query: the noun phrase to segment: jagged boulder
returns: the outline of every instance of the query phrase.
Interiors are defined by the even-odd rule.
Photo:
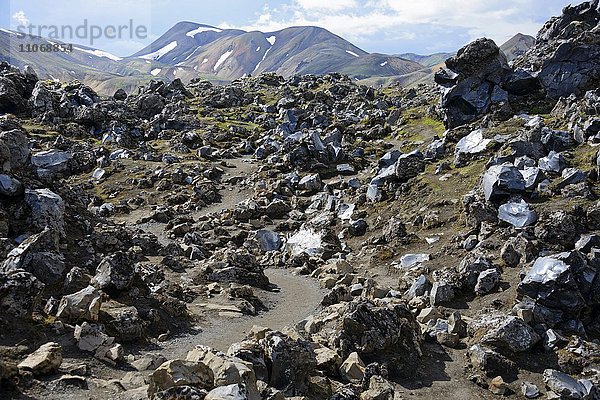
[[[30,207],[31,211],[30,219],[32,224],[37,230],[41,231],[48,228],[61,237],[65,236],[64,227],[64,220],[65,204],[63,199],[57,194],[48,189],[25,189],[25,202]]]
[[[41,296],[41,292],[44,286],[35,276],[28,272],[21,270],[15,270],[7,273],[0,273],[0,310],[2,310],[0,317],[8,318],[6,317],[29,318],[34,310],[39,304]]]
[[[63,359],[62,354],[62,348],[58,343],[50,342],[41,346],[20,363],[18,365],[19,370],[24,371],[29,371],[36,375],[44,375],[58,371]]]
[[[592,0],[574,6],[570,5],[564,8],[561,16],[553,18],[547,22],[537,35],[535,46],[524,55],[515,60],[514,65],[535,74],[549,97],[555,99],[568,96],[572,94],[583,95],[586,91],[597,87],[600,82],[600,20],[600,12],[598,8],[598,0]]]
[[[63,296],[59,304],[56,316],[57,318],[73,322],[81,320],[96,321],[98,320],[98,316],[102,302],[102,295],[94,286],[89,286],[77,292],[69,295]]]
[[[446,60],[446,67],[435,74],[435,80],[443,89],[441,104],[444,114],[444,123],[450,129],[473,121],[489,111],[495,106],[500,106],[504,103],[508,103],[508,94],[500,85],[512,72],[505,55],[491,39],[482,38],[471,43],[459,50],[457,55]]]
[[[63,280],[66,268],[63,256],[57,252],[58,246],[53,232],[46,228],[43,232],[31,236],[10,252],[0,270],[6,272],[21,269],[30,272],[45,284],[55,284]]]
[[[585,306],[598,304],[600,297],[596,293],[596,286],[594,279],[598,272],[588,265],[584,256],[579,251],[571,251],[538,258],[530,269],[526,272],[517,288],[518,293],[536,300],[539,304],[568,313],[576,317]]]
[[[22,131],[15,129],[11,130],[0,132],[0,160],[1,168],[5,171],[10,171],[13,169],[23,168],[29,160],[30,155],[29,142],[27,138]]]
[[[32,90],[38,79],[32,68],[27,66],[23,72],[5,62],[0,62],[0,113],[24,114],[28,111],[27,106],[27,100],[31,94]]]
[[[307,386],[307,380],[310,375],[315,369],[317,364],[314,351],[310,342],[299,339],[295,340],[279,332],[268,332],[265,337],[259,341],[260,345],[264,349],[265,359],[270,370],[269,379],[269,385],[277,389],[282,390],[292,395],[305,393]]]
[[[134,268],[130,259],[125,253],[119,252],[108,256],[101,261],[96,269],[96,273],[90,283],[97,288],[110,291],[122,291],[130,288],[134,278]]]
[[[248,400],[259,400],[260,398],[256,384],[256,378],[252,364],[232,356],[230,356],[212,349],[206,346],[198,345],[196,348],[189,352],[186,358],[187,361],[201,362],[206,365],[213,371],[215,386],[239,385],[243,386]]]
[[[179,386],[189,386],[201,389],[211,390],[214,386],[214,378],[212,370],[203,363],[190,361],[176,360],[172,360],[164,363],[159,367],[149,376],[148,397],[153,400],[155,393]]]
[[[500,352],[518,353],[528,350],[536,344],[540,339],[533,329],[520,319],[514,316],[509,316],[505,315],[500,312],[493,312],[483,314],[472,322],[469,327],[469,332],[472,337],[474,342],[482,344]]]
[[[338,352],[341,357],[345,359],[354,351],[361,357],[376,357],[384,355],[397,358],[395,367],[399,374],[408,365],[418,360],[422,353],[421,348],[422,337],[420,328],[415,317],[402,302],[390,302],[358,298],[353,301],[327,307],[323,312],[316,316],[314,326],[319,328],[312,335],[312,341],[325,344],[329,348]]]

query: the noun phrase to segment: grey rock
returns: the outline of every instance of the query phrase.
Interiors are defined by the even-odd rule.
[[[491,140],[483,138],[483,129],[478,129],[473,131],[459,141],[456,146],[455,153],[455,164],[462,165],[463,161],[471,155],[477,154],[485,151]]]
[[[20,363],[18,365],[19,370],[32,372],[35,376],[46,375],[52,373],[57,372],[61,365],[63,360],[62,353],[62,348],[58,343],[50,342],[41,346]]]
[[[547,388],[558,395],[562,399],[594,399],[598,394],[598,388],[589,381],[587,380],[577,380],[569,375],[556,370],[546,369],[543,374],[545,384]]]
[[[264,339],[260,339],[260,344],[264,349],[266,359],[271,371],[269,381],[270,386],[291,393],[289,394],[301,393],[305,390],[307,383],[307,379],[316,367],[316,357],[314,352],[310,343],[300,339],[294,340],[289,337],[278,332],[269,332]]]
[[[475,41],[460,49],[456,56],[446,60],[446,68],[435,74],[435,81],[444,88],[441,104],[444,114],[444,122],[448,128],[453,128],[473,121],[490,110],[493,105],[507,100],[506,92],[498,86],[503,81],[512,73],[505,55],[492,40],[483,38]]]
[[[34,189],[36,190],[25,189],[25,201],[31,209],[31,221],[34,227],[40,231],[44,230],[47,227],[58,234],[60,237],[64,236],[64,220],[65,204],[62,198],[48,189]]]
[[[540,304],[568,312],[576,312],[584,306],[592,288],[592,281],[597,273],[587,265],[584,257],[578,251],[561,253],[550,256],[538,258],[523,278],[516,291],[538,301]]]
[[[432,306],[436,306],[445,304],[453,300],[455,296],[455,291],[453,285],[445,282],[434,282],[431,290],[430,297],[430,303]]]
[[[541,394],[538,388],[535,384],[528,382],[523,382],[521,386],[521,394],[528,399],[533,399],[539,397]]]
[[[99,264],[96,269],[96,273],[92,279],[91,284],[99,289],[121,291],[125,290],[131,287],[134,277],[134,269],[130,259],[127,255],[121,252],[117,252],[104,258]]]
[[[68,170],[70,161],[73,158],[71,154],[60,150],[52,149],[54,150],[45,151],[34,154],[31,157],[31,162],[37,169],[38,176],[46,178],[50,178]]]
[[[321,190],[322,184],[321,180],[318,174],[314,174],[312,175],[308,175],[304,177],[299,181],[298,185],[299,189],[314,192]]]
[[[102,302],[102,294],[92,286],[89,286],[77,292],[70,295],[63,296],[60,302],[56,316],[58,318],[70,322],[76,322],[81,320],[96,321],[98,320],[98,316]]]
[[[404,254],[400,259],[400,263],[402,268],[411,268],[430,259],[430,255],[428,254]]]
[[[479,295],[484,295],[494,290],[498,284],[500,280],[500,273],[495,269],[489,269],[480,273],[475,288],[475,293]]]
[[[18,180],[8,175],[0,174],[0,196],[10,197],[11,198],[18,197],[22,195],[24,191],[24,187],[22,183]]]
[[[233,384],[229,385],[218,387],[212,390],[206,395],[205,400],[250,400],[246,387],[242,384]]]
[[[423,296],[431,286],[426,276],[425,275],[421,275],[414,280],[410,288],[406,291],[406,295],[409,300],[418,296]]]
[[[2,311],[2,317],[30,318],[34,309],[39,306],[41,298],[41,292],[45,285],[41,282],[32,274],[22,270],[17,270],[6,273],[0,273],[0,308]]]
[[[393,242],[406,236],[407,234],[406,228],[404,223],[399,219],[392,217],[386,225],[383,230],[383,235],[385,239],[388,243],[393,243]]]
[[[516,377],[517,368],[516,364],[502,355],[485,346],[479,344],[475,344],[469,348],[468,354],[469,360],[473,368],[477,371],[484,372],[486,376],[491,377],[501,376],[506,379],[510,379],[512,377]]]
[[[113,94],[113,98],[116,100],[123,101],[127,99],[127,94],[124,90],[120,88]]]
[[[23,168],[29,160],[30,152],[28,139],[20,130],[11,130],[9,131],[0,132],[0,163],[4,171],[10,171],[13,169]]]
[[[76,325],[74,332],[74,337],[77,342],[79,349],[91,352],[95,352],[102,347],[106,347],[112,345],[114,342],[114,338],[107,335],[104,331],[102,325],[92,324],[85,322],[80,325]]]
[[[485,199],[489,201],[496,201],[512,194],[518,194],[524,192],[525,188],[525,181],[519,170],[512,165],[507,163],[507,164],[491,166],[484,175],[483,180],[483,190],[485,195]]]
[[[279,234],[273,231],[263,229],[256,231],[255,236],[262,250],[266,252],[275,251],[279,250],[282,245],[282,240]]]
[[[405,182],[415,177],[420,173],[424,172],[425,168],[424,157],[420,151],[417,150],[407,154],[402,154],[397,160],[395,166],[395,175],[400,182]]]
[[[534,332],[532,328],[516,317],[505,315],[499,312],[492,313],[488,313],[474,320],[469,327],[469,332],[476,337],[481,337],[480,344],[489,346],[496,350],[500,351],[507,350],[511,352],[516,353],[527,351],[537,343],[541,338]]]
[[[506,222],[517,228],[522,228],[534,224],[537,220],[537,215],[534,211],[530,209],[528,204],[524,200],[520,200],[520,202],[511,201],[500,206],[498,210],[498,219]]]
[[[550,152],[547,156],[540,159],[538,163],[538,167],[542,170],[548,172],[559,174],[566,168],[566,161],[562,155],[562,154],[558,153],[554,151],[550,151]]]

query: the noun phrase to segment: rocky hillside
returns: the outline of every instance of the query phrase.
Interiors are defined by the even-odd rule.
[[[597,399],[600,395],[600,272],[596,257],[600,252],[600,87],[600,13],[597,0],[569,7],[540,30],[535,46],[511,64],[493,40],[479,39],[459,50],[436,75],[437,86],[373,89],[341,74],[283,76],[267,73],[218,86],[206,80],[153,82],[131,93],[120,90],[105,98],[82,83],[40,80],[33,69],[0,64],[0,389],[2,399],[333,399],[490,399],[499,398]]]

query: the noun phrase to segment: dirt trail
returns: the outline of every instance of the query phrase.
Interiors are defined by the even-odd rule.
[[[163,348],[160,352],[168,358],[181,358],[197,345],[206,345],[225,352],[232,343],[241,341],[254,325],[263,326],[273,329],[281,329],[286,326],[293,326],[319,309],[321,300],[324,294],[317,281],[307,277],[293,275],[289,270],[276,270],[270,269],[265,271],[271,282],[279,288],[279,292],[271,292],[255,290],[257,295],[270,309],[257,316],[221,317],[208,320],[205,325],[201,326],[202,331],[195,335],[186,335],[172,339],[162,344]]]
[[[298,322],[316,312],[325,293],[319,286],[318,281],[307,277],[293,275],[291,271],[269,269],[264,271],[271,283],[277,287],[277,291],[267,291],[254,288],[255,294],[269,309],[257,316],[212,316],[196,304],[189,309],[196,317],[207,318],[197,325],[198,334],[186,334],[174,337],[160,344],[160,353],[169,359],[184,358],[189,351],[199,344],[206,345],[225,352],[232,343],[241,341],[255,324],[273,329],[281,329],[287,326],[293,326]],[[239,189],[235,186],[225,185],[221,191],[222,201],[211,205],[191,215],[194,219],[235,207],[239,202],[252,197],[252,188]],[[135,224],[149,210],[141,209],[120,218],[115,218],[116,221],[132,224],[145,231],[155,234],[161,243],[166,245],[172,240],[165,235],[164,224],[154,222]],[[256,164],[245,158],[228,160],[230,168],[226,170],[225,177],[244,177],[253,173],[258,168]]]

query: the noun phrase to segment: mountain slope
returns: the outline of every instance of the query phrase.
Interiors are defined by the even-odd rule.
[[[398,57],[412,61],[416,62],[426,67],[433,67],[440,64],[446,62],[444,61],[455,54],[453,53],[437,53],[429,55],[421,55],[413,53],[405,53],[398,55]]]
[[[15,32],[7,30],[0,30],[0,61],[5,61],[22,69],[26,65],[32,66],[40,78],[64,81],[79,80],[86,84],[96,88],[100,87],[104,88],[103,93],[111,93],[117,88],[132,89],[150,80],[150,63],[140,59],[126,60],[101,50],[79,45],[69,45],[57,40],[32,36],[20,37]],[[73,51],[39,51],[42,47],[46,48],[55,45],[63,46]]]
[[[518,33],[506,42],[499,47],[504,53],[507,57],[508,61],[511,61],[520,56],[526,53],[530,48],[534,46],[535,42],[535,38],[531,36]]]
[[[286,76],[298,74],[314,74],[318,75],[333,72],[341,72],[358,79],[365,77],[399,75],[416,71],[423,67],[414,62],[396,57],[368,53],[340,37],[322,28],[316,27],[291,27],[279,31],[263,33],[258,31],[248,32],[237,30],[222,30],[211,26],[184,22],[176,25],[145,49],[133,55],[127,59],[152,59],[165,65],[155,75],[169,78],[176,77],[186,80],[199,76],[213,76],[218,79],[231,80],[247,75],[253,75],[265,72],[273,72]]]
[[[63,42],[39,37],[18,37],[15,32],[0,29],[0,59],[21,68],[30,64],[42,79],[55,79],[63,81],[79,80],[104,94],[112,94],[118,87],[129,91],[152,79],[171,80],[177,78],[187,82],[197,78],[220,82],[228,82],[246,75],[255,75],[265,72],[274,72],[286,77],[307,74],[319,75],[336,72],[346,74],[357,80],[374,79],[374,81],[389,80],[411,81],[415,78],[399,79],[405,76],[421,76],[430,74],[430,67],[400,57],[381,54],[370,54],[342,38],[322,28],[309,26],[288,28],[273,32],[246,31],[235,29],[221,29],[213,26],[185,21],[176,24],[150,45],[130,56],[121,58],[98,49],[73,44],[72,52],[20,52],[20,45],[52,46]],[[420,60],[426,64],[437,59],[432,55],[428,61]]]

